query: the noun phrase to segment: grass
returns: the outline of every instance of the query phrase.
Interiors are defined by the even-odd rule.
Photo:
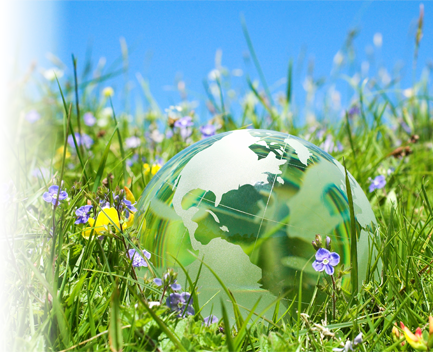
[[[251,126],[287,132],[300,136],[326,149],[338,160],[343,163],[366,192],[378,222],[370,248],[378,256],[370,258],[368,279],[349,293],[337,289],[334,309],[330,297],[322,304],[291,306],[283,319],[279,318],[283,310],[278,299],[269,309],[274,312],[272,321],[252,309],[246,320],[238,313],[234,323],[230,321],[226,305],[233,303],[235,311],[242,309],[234,302],[222,302],[223,310],[213,312],[220,319],[216,325],[204,326],[200,308],[196,277],[189,277],[184,291],[190,291],[196,314],[179,319],[164,303],[168,292],[153,284],[152,278],[162,276],[147,258],[148,268],[134,268],[126,253],[129,248],[138,249],[138,226],[127,226],[125,212],[121,222],[111,226],[112,235],[100,240],[94,230],[87,241],[82,235],[85,225],[75,225],[75,208],[90,203],[100,210],[97,200],[108,194],[110,202],[126,185],[138,199],[154,174],[143,168],[142,157],[152,167],[160,156],[166,161],[200,138],[199,121],[188,99],[181,100],[178,110],[164,114],[152,97],[145,79],[139,77],[148,105],[147,111],[137,110],[132,124],[127,113],[114,110],[109,97],[98,93],[115,70],[90,78],[89,64],[78,76],[79,66],[73,57],[73,76],[50,82],[33,77],[41,92],[40,99],[34,100],[23,94],[15,97],[11,105],[15,116],[21,116],[11,127],[8,137],[13,165],[9,183],[4,188],[3,206],[5,235],[3,239],[7,290],[1,302],[9,335],[4,347],[9,351],[143,351],[193,350],[250,351],[332,351],[363,332],[363,342],[355,347],[361,351],[396,351],[405,338],[392,335],[393,324],[402,321],[413,331],[418,326],[425,327],[433,305],[432,258],[432,189],[430,179],[433,172],[432,143],[433,131],[429,87],[429,71],[413,84],[409,92],[398,87],[398,77],[385,85],[376,75],[363,83],[354,85],[352,103],[347,107],[346,117],[336,121],[320,118],[302,123],[292,92],[293,70],[289,63],[287,84],[282,95],[275,94],[266,84],[245,25],[245,34],[261,79],[262,85],[247,78],[248,88],[244,96],[240,116],[234,116],[229,95],[229,73],[224,73],[213,82],[204,82],[209,97],[204,102],[209,108],[213,123],[221,125],[220,132]],[[192,136],[186,140],[173,128],[171,117],[176,114],[193,116]],[[62,185],[70,197],[55,207],[43,201],[42,196],[52,184]],[[70,131],[87,133],[95,142],[89,147],[80,145],[78,138],[68,139]],[[386,176],[386,187],[372,192],[368,191],[371,179],[381,174]],[[19,112],[36,109],[42,118],[32,124]],[[91,128],[84,122],[84,112],[92,112],[99,122]],[[331,294],[330,281],[322,277],[317,288]],[[141,144],[134,148],[128,147],[128,137],[139,136]],[[173,135],[160,141],[156,131],[174,131]],[[341,151],[326,144],[327,139],[342,145]],[[357,283],[357,268],[353,265],[351,275]],[[357,107],[358,113],[349,112],[351,107]],[[150,308],[151,301],[162,305]],[[350,41],[342,52],[349,52]],[[352,236],[357,235],[353,221]],[[313,86],[319,83],[309,76]],[[416,51],[420,44],[417,36]]]

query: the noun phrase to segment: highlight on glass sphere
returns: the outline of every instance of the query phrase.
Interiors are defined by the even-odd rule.
[[[351,267],[350,250],[350,213],[346,187],[345,169],[337,160],[316,146],[300,138],[285,133],[263,130],[244,129],[223,133],[197,142],[175,156],[156,174],[146,188],[140,200],[136,217],[140,231],[140,245],[152,254],[151,260],[156,269],[175,268],[179,274],[177,281],[185,285],[186,278],[177,261],[185,267],[193,281],[196,279],[202,260],[213,270],[232,293],[245,316],[261,296],[256,312],[260,312],[280,295],[284,294],[283,304],[287,307],[299,292],[300,273],[303,269],[302,301],[309,305],[320,274],[312,265],[316,252],[312,245],[315,235],[329,236],[332,242],[332,251],[340,255],[340,265],[347,269]],[[369,233],[377,222],[363,190],[349,173],[358,235],[358,281],[366,277]],[[206,303],[201,313],[220,312],[220,298],[230,306],[227,295],[213,273],[203,264],[197,284],[201,306]],[[342,288],[350,291],[350,274],[342,277]]]

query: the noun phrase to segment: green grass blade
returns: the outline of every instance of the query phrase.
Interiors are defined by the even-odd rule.
[[[356,220],[355,216],[354,211],[353,197],[348,173],[346,167],[344,160],[345,175],[346,179],[346,188],[350,213],[350,256],[352,268],[351,269],[351,274],[352,294],[355,295],[358,293],[358,251],[357,249],[358,239],[356,227]]]
[[[123,340],[122,327],[120,315],[120,295],[119,290],[116,283],[113,292],[111,299],[111,311],[110,315],[109,336],[109,343],[111,351],[116,352],[121,352],[123,348]]]
[[[118,129],[117,125],[111,136],[110,137],[109,141],[108,141],[103,154],[101,158],[101,162],[100,162],[93,187],[93,192],[96,192],[103,177],[103,173],[105,168],[105,166],[110,148],[111,142],[114,136]]]
[[[272,107],[274,105],[272,97],[267,84],[256,54],[249,34],[244,16],[241,13],[241,20],[243,32],[252,58],[257,70],[258,71],[261,82],[264,88],[269,101]]]
[[[226,337],[226,341],[228,349],[228,351],[237,351],[234,346],[233,339],[231,333],[231,331],[229,319],[224,303],[221,298],[221,306],[223,319],[224,325],[224,329]]]
[[[123,172],[124,180],[124,184],[126,187],[127,183],[127,179],[126,162],[125,154],[123,146],[123,143],[121,135],[115,113],[111,98],[110,99],[110,103],[113,113],[113,117],[115,124],[117,132],[120,150],[122,162]]]

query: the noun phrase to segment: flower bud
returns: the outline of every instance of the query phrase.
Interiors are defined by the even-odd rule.
[[[315,241],[312,241],[312,245],[313,247],[316,251],[320,249],[320,248]]]
[[[331,250],[331,239],[328,235],[326,238],[326,245],[325,243],[326,249]]]
[[[320,234],[316,234],[315,237],[315,241],[318,247],[321,248],[322,248],[322,238]]]

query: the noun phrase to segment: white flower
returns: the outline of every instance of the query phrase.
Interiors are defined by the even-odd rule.
[[[214,81],[220,78],[221,74],[219,70],[217,69],[213,69],[213,70],[209,72],[208,77],[208,79]]]
[[[113,109],[112,111],[111,107],[107,107],[103,109],[100,114],[100,118],[98,119],[97,124],[100,127],[104,127],[108,125],[110,117],[111,119],[113,115]]]
[[[382,34],[380,33],[375,33],[373,37],[373,42],[376,47],[379,48],[382,46],[382,39],[383,41]]]
[[[157,143],[161,143],[164,139],[164,134],[161,133],[158,129],[154,129],[150,134],[150,138],[155,142]]]
[[[55,67],[44,71],[43,74],[44,77],[49,81],[53,81],[57,78],[61,78],[62,77],[64,73],[63,71]]]
[[[109,98],[107,97],[112,97],[114,95],[114,91],[112,87],[108,87],[104,88],[102,92],[103,96]]]
[[[127,138],[125,141],[125,143],[127,147],[133,149],[131,148],[136,148],[140,146],[141,142],[140,138],[135,136],[134,136]]]

